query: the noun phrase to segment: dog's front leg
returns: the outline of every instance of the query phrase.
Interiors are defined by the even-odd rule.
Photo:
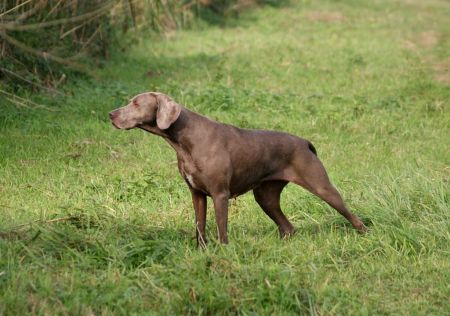
[[[228,244],[227,228],[228,212],[228,206],[229,192],[220,192],[220,193],[212,195],[215,210],[216,220],[220,242],[224,244]]]
[[[205,230],[206,222],[207,206],[207,202],[206,195],[200,192],[192,190],[192,197],[193,205],[195,212],[196,237],[197,241],[197,247],[202,247],[202,248],[206,246],[206,239]]]

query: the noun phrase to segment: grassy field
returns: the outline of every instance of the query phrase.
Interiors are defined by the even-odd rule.
[[[450,213],[449,209],[450,133],[450,53],[449,2],[436,0],[374,1],[296,1],[279,8],[265,7],[247,14],[230,25],[170,33],[163,38],[144,38],[127,53],[116,53],[99,74],[99,80],[80,80],[66,85],[67,97],[36,95],[32,99],[52,110],[17,108],[1,99],[0,126],[0,315],[105,315],[200,314],[284,315],[297,314],[324,315],[442,315],[450,313]],[[209,200],[208,231],[209,245],[204,252],[196,249],[193,211],[189,191],[177,170],[175,153],[162,139],[139,130],[117,131],[111,126],[106,112],[125,103],[131,96],[144,91],[163,91],[189,108],[219,120],[242,127],[282,130],[312,140],[332,179],[349,205],[370,227],[370,233],[360,236],[336,211],[294,184],[283,190],[282,207],[299,232],[289,240],[279,240],[276,227],[257,206],[250,193],[231,201],[229,224],[230,245],[218,245],[213,211]]]

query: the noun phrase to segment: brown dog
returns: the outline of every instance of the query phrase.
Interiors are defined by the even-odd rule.
[[[309,141],[286,133],[261,130],[248,130],[217,122],[195,113],[176,103],[169,96],[156,92],[138,94],[127,105],[108,113],[113,125],[119,129],[131,129],[137,127],[164,138],[176,151],[179,171],[190,188],[195,212],[198,245],[204,246],[206,242],[205,235],[207,196],[212,197],[215,211],[220,241],[228,244],[227,230],[228,208],[228,200],[252,189],[256,201],[264,211],[278,226],[281,237],[293,234],[295,229],[280,209],[280,193],[289,181],[305,188],[322,199],[344,216],[358,231],[363,232],[367,230],[362,221],[347,209],[340,195],[330,182],[323,166],[317,156],[315,148]]]

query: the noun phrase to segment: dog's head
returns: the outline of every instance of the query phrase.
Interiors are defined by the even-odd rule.
[[[181,106],[173,101],[171,98],[164,94],[155,92],[146,92],[133,97],[127,105],[112,111],[109,114],[112,124],[119,129],[130,129],[141,126],[145,124],[157,125],[159,129],[164,130],[170,127],[179,117],[181,110]]]

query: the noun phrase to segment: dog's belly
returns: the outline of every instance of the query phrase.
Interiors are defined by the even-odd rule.
[[[243,177],[235,177],[230,184],[230,197],[233,198],[246,193],[252,190],[257,187],[262,183],[268,181],[273,181],[278,180],[285,181],[289,181],[285,176],[285,172],[281,171],[279,172],[275,172],[263,174],[256,175],[254,174]]]

